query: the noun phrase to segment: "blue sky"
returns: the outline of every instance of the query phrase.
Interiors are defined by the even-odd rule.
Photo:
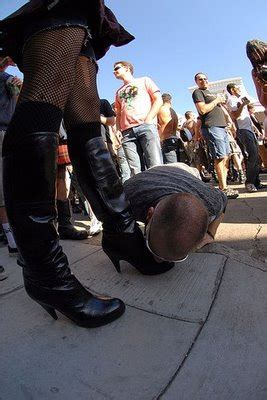
[[[201,71],[207,73],[210,81],[241,76],[249,94],[256,97],[250,73],[251,69],[250,63],[246,56],[245,47],[247,40],[257,38],[267,41],[266,0],[259,0],[247,2],[239,0],[227,0],[219,2],[189,0],[185,1],[173,0],[106,0],[106,4],[113,10],[119,20],[136,38],[133,42],[120,48],[112,48],[109,52],[99,63],[98,85],[100,96],[106,98],[112,102],[114,98],[114,93],[121,83],[112,76],[113,62],[120,60],[126,60],[132,62],[135,68],[135,76],[149,76],[155,81],[162,91],[170,93],[173,98],[173,105],[177,112],[182,113],[191,109],[195,111],[188,88],[194,84],[193,78],[196,72]],[[24,0],[1,0],[0,19],[27,1]],[[10,67],[9,72],[13,73],[17,71]]]

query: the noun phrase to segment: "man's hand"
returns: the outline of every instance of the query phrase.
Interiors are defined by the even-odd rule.
[[[214,238],[212,238],[207,232],[201,241],[197,246],[197,250],[198,250],[210,243],[214,242]]]
[[[242,98],[242,105],[245,106],[249,104],[250,104],[250,100],[246,98]]]
[[[0,70],[1,72],[5,71],[5,69],[9,66],[16,66],[16,65],[13,61],[9,56],[4,56],[6,57],[0,57]]]
[[[223,94],[218,94],[215,100],[216,103],[218,104],[222,104],[226,102],[226,96]]]
[[[11,83],[14,85],[19,87],[23,85],[21,84],[23,83],[21,79],[16,76],[15,76],[10,80],[10,84]]]

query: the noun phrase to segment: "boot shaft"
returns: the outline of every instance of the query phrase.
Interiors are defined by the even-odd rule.
[[[134,231],[134,223],[130,209],[129,202],[126,200],[122,185],[113,162],[104,142],[102,137],[96,137],[90,138],[90,134],[84,132],[84,127],[81,127],[71,134],[68,142],[70,155],[79,183],[93,210],[97,217],[103,224],[103,229],[112,232]],[[84,138],[77,141],[75,137]],[[92,130],[94,125],[90,126]]]

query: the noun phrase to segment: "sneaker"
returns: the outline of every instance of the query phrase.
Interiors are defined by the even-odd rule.
[[[102,230],[103,229],[102,227],[102,223],[96,219],[93,219],[91,222],[90,228],[89,231],[89,235],[92,236],[99,234]]]
[[[17,257],[18,255],[18,249],[16,248],[10,247],[8,244],[8,248],[9,256],[12,257]]]
[[[238,180],[240,184],[246,183],[245,182],[245,178],[246,180],[245,175],[243,171],[239,171],[238,174]]]
[[[2,243],[7,244],[8,243],[5,232],[2,230],[0,233],[0,242],[4,242]]]
[[[0,281],[5,280],[8,276],[6,272],[5,271],[4,267],[2,266],[0,266]]]
[[[256,40],[247,41],[246,49],[247,55],[251,62],[257,79],[266,85],[267,81],[267,43],[259,40],[254,39]]]
[[[257,189],[254,184],[249,183],[245,185],[246,191],[249,193],[257,192]]]
[[[225,189],[223,189],[222,192],[226,195],[228,199],[236,199],[239,195],[239,194],[238,190],[233,189],[229,188]]]
[[[256,186],[257,191],[258,190],[267,189],[267,185],[261,184],[261,183],[257,185]]]
[[[212,176],[208,171],[204,170],[200,172],[200,175],[203,182],[206,183],[210,182],[210,181],[212,178]]]

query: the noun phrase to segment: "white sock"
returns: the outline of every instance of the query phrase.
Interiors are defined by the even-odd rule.
[[[2,225],[3,229],[5,234],[6,235],[9,247],[14,248],[18,247],[16,245],[16,243],[13,234],[10,227],[9,223],[5,223],[3,224]]]

